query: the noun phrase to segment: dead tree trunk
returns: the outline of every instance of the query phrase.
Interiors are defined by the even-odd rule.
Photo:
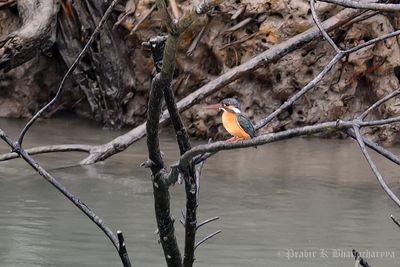
[[[128,56],[129,50],[128,41],[123,39],[122,34],[118,34],[118,29],[112,29],[117,19],[115,13],[106,24],[103,29],[99,37],[94,43],[82,63],[75,72],[74,78],[89,104],[94,118],[99,122],[108,127],[115,128],[120,128],[124,123],[123,112],[124,106],[120,104],[133,96],[134,80],[134,72]],[[57,48],[62,58],[67,66],[71,65],[75,57],[82,49],[87,40],[100,20],[103,13],[107,6],[105,1],[94,1],[84,0],[71,3],[67,3],[63,5],[63,14],[58,21]]]

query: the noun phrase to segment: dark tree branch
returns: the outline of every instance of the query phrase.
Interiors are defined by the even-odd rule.
[[[173,267],[182,266],[182,258],[175,235],[174,220],[170,213],[170,198],[169,187],[171,183],[165,177],[167,172],[164,165],[159,145],[159,120],[163,96],[163,88],[170,85],[170,81],[162,76],[162,69],[157,68],[158,58],[154,56],[156,68],[160,71],[153,79],[149,97],[148,112],[146,128],[147,136],[147,142],[150,164],[149,166],[152,172],[153,182],[153,187],[155,211],[161,245],[163,249],[166,262],[169,267]],[[153,54],[162,54],[165,44],[166,38],[157,36],[149,41]],[[161,67],[164,68],[164,63]]]
[[[119,255],[124,267],[131,267],[131,264],[126,247],[123,234],[122,231],[118,230],[117,233],[119,248],[118,246],[118,251]]]
[[[352,252],[356,262],[363,267],[371,267],[360,255],[360,253],[354,249],[353,248]]]
[[[128,255],[125,248],[121,248],[118,238],[99,216],[94,213],[88,206],[77,197],[67,190],[68,189],[36,162],[25,150],[20,147],[18,143],[9,138],[1,128],[0,130],[0,138],[3,140],[25,161],[37,172],[47,181],[60,192],[77,207],[94,223],[98,226],[109,239],[117,250],[119,254],[124,267],[129,267],[131,266]],[[122,232],[120,233],[121,237],[122,237]]]
[[[161,12],[168,30],[168,36],[163,53],[163,57],[162,64],[159,76],[155,78],[162,82],[160,87],[155,90],[160,90],[159,94],[163,93],[169,115],[175,131],[181,155],[191,148],[190,140],[185,127],[180,116],[178,108],[176,104],[175,97],[170,85],[172,81],[175,68],[175,60],[181,34],[197,19],[198,15],[202,14],[206,12],[219,1],[210,1],[208,7],[207,5],[190,12],[178,20],[172,18],[168,10],[164,0],[157,0],[156,3],[158,8]],[[183,172],[185,184],[186,198],[185,229],[185,245],[183,262],[183,266],[187,267],[191,267],[194,261],[195,239],[196,230],[197,192],[196,173],[192,162]],[[154,119],[151,121],[153,125],[149,125],[150,121],[147,122],[147,130],[151,126],[154,133],[158,132],[158,128],[154,130],[155,121],[159,122],[159,113],[154,115]],[[158,112],[161,112],[161,107],[157,106]],[[154,136],[147,137],[153,139],[154,144]],[[175,18],[180,17],[176,13]],[[149,105],[156,102],[152,101]]]
[[[55,103],[60,100],[63,92],[65,82],[70,75],[74,71],[93,43],[93,42],[97,36],[115,7],[119,0],[113,0],[107,9],[96,28],[94,30],[88,41],[84,47],[78,55],[63,77],[60,83],[56,94],[53,99],[37,112],[25,126],[19,135],[17,143],[22,147],[22,143],[25,135],[30,128],[43,113],[50,107]]]
[[[390,215],[390,217],[395,224],[399,227],[400,227],[400,221],[392,215]]]

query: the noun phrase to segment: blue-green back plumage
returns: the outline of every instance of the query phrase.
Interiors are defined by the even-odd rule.
[[[236,116],[238,122],[240,126],[246,133],[250,135],[251,139],[252,138],[256,137],[256,135],[254,127],[251,121],[244,115],[240,113],[237,113]]]

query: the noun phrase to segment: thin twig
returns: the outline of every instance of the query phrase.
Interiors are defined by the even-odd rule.
[[[114,8],[119,1],[120,0],[113,0],[102,17],[100,21],[94,30],[88,41],[75,59],[71,66],[69,67],[67,71],[64,75],[60,83],[56,94],[53,99],[37,112],[25,126],[20,133],[17,141],[18,145],[22,147],[22,143],[25,135],[30,128],[43,113],[51,106],[60,99],[63,92],[64,83],[69,76],[75,70],[78,65],[80,61],[86,54],[88,50],[97,36],[107,20],[111,14]]]
[[[324,78],[324,77],[333,67],[340,59],[344,57],[344,53],[339,53],[335,55],[335,56],[324,68],[318,75],[299,91],[297,92],[293,95],[287,100],[277,109],[265,118],[261,120],[255,125],[255,129],[257,130],[262,128],[270,122],[277,116],[280,114],[289,107],[296,101],[309,91],[314,88],[315,85]]]
[[[336,44],[325,30],[322,25],[318,18],[318,16],[315,9],[315,0],[309,0],[310,4],[312,16],[313,19],[318,28],[324,37],[336,52],[336,53],[340,53],[341,50]]]
[[[203,226],[207,224],[217,220],[220,219],[218,216],[214,216],[216,217],[213,217],[202,222],[197,225],[196,230],[197,230]]]
[[[196,249],[202,244],[213,237],[222,232],[222,230],[217,230],[217,231],[208,235],[196,243],[195,248]]]
[[[387,185],[377,168],[369,154],[367,150],[363,139],[358,126],[353,126],[353,129],[355,133],[357,142],[359,145],[363,154],[380,184],[383,189],[392,200],[400,207],[400,201],[399,199]]]
[[[369,140],[363,137],[364,141],[367,146],[386,158],[395,163],[398,165],[400,165],[400,157],[396,155],[388,150]],[[346,132],[348,135],[354,139],[356,139],[356,137],[354,132],[351,128],[346,131]]]
[[[235,20],[245,11],[247,6],[245,5],[247,4],[242,4],[236,12],[231,16],[231,20]]]
[[[400,221],[392,215],[390,215],[390,217],[395,224],[399,227],[400,227]]]
[[[197,35],[193,40],[186,53],[187,56],[192,56],[198,44],[203,36],[208,25],[208,23],[202,27],[200,31]]]
[[[153,4],[151,8],[143,15],[135,25],[130,32],[130,35],[132,35],[138,28],[151,14],[156,8],[156,4]]]
[[[362,120],[373,110],[378,107],[385,102],[400,94],[400,90],[396,90],[382,98],[378,101],[376,102],[362,113],[358,118],[358,119]]]
[[[258,34],[256,33],[251,33],[253,34],[249,34],[244,36],[237,40],[226,44],[219,48],[219,50],[222,50],[227,48],[231,46],[243,43],[252,38],[256,36]]]
[[[249,17],[250,18],[247,18],[243,20],[231,27],[226,30],[225,29],[225,33],[230,33],[235,31],[245,26],[250,23],[253,19]]]

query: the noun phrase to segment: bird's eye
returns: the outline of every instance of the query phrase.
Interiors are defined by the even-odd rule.
[[[229,106],[225,103],[222,105],[225,107]]]

